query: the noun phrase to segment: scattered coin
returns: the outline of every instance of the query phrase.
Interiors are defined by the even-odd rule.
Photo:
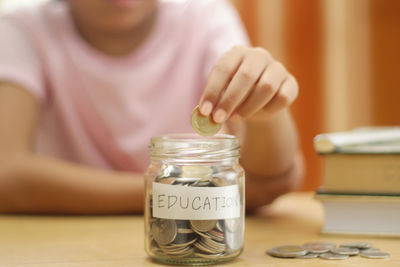
[[[302,246],[305,248],[310,252],[317,253],[322,253],[329,252],[330,249],[336,247],[336,244],[332,243],[324,242],[309,242],[307,243],[306,243]]]
[[[152,223],[151,228],[152,234],[156,242],[161,245],[165,245],[170,243],[173,242],[177,234],[177,226],[175,220],[157,219]]]
[[[343,260],[348,258],[349,257],[348,255],[340,254],[335,254],[331,252],[327,252],[329,253],[324,253],[319,255],[320,258],[330,260]]]
[[[366,242],[347,242],[349,243],[344,243],[339,246],[342,247],[346,247],[362,249],[366,249],[371,248],[371,244]]]
[[[295,245],[287,245],[285,246],[281,246],[275,247],[271,249],[267,250],[267,253],[272,256],[276,257],[285,258],[294,258],[298,256],[304,255],[308,252],[304,247]]]
[[[272,256],[281,258],[285,258],[292,257],[290,258],[310,259],[319,257],[324,259],[333,260],[337,260],[346,259],[350,257],[350,256],[361,255],[362,257],[374,259],[384,259],[390,257],[390,253],[382,252],[377,248],[373,248],[371,244],[366,242],[359,242],[345,243],[337,248],[335,243],[325,242],[309,242],[301,246],[292,246],[294,245],[276,247],[271,249],[266,252]],[[301,251],[302,248],[307,252],[298,256],[294,256],[288,251]],[[326,250],[330,250],[327,252],[321,252]]]
[[[357,248],[343,247],[340,247],[336,248],[331,248],[330,251],[331,252],[335,254],[346,255],[352,256],[357,255],[359,254],[359,250]]]
[[[380,252],[380,249],[378,248],[374,248],[372,247],[367,249],[363,249],[359,252],[361,253],[364,252]]]
[[[192,127],[199,135],[206,136],[210,136],[214,135],[221,129],[222,125],[220,124],[215,123],[211,118],[211,116],[202,116],[199,111],[199,107],[197,105],[196,107],[193,111],[191,117],[191,123]]]
[[[360,256],[367,258],[374,259],[385,259],[390,257],[390,254],[385,252],[373,251],[368,251],[370,252],[364,251],[362,252],[361,252]]]
[[[318,253],[308,253],[304,255],[296,256],[296,258],[310,259],[314,258],[318,258],[320,254]]]

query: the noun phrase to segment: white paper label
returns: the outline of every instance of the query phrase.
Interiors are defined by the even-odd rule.
[[[193,220],[209,220],[235,218],[240,217],[241,204],[238,185],[234,185],[219,187],[190,187],[164,184],[153,182],[153,193],[152,197],[153,209],[153,217],[168,219]]]

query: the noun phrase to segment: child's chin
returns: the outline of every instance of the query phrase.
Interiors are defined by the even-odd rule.
[[[114,6],[120,8],[135,8],[141,5],[145,0],[107,0]]]

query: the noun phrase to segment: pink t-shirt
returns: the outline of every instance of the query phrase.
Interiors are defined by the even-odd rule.
[[[152,32],[140,47],[129,55],[122,58],[108,56],[93,48],[80,37],[74,27],[65,1],[52,1],[42,6],[17,11],[2,17],[0,21],[0,80],[18,83],[35,95],[42,107],[35,146],[36,154],[48,155],[78,163],[109,169],[132,171],[143,171],[149,162],[148,147],[151,137],[159,134],[192,132],[190,124],[190,113],[198,102],[204,87],[209,71],[221,54],[235,45],[246,45],[248,41],[239,18],[233,7],[224,0],[160,1],[157,20]]]

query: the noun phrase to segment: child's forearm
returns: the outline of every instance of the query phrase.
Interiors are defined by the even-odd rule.
[[[273,117],[255,121],[247,120],[243,121],[244,125],[244,132],[242,140],[241,157],[241,162],[246,170],[257,175],[262,175],[266,177],[274,177],[287,171],[293,163],[295,155],[298,149],[298,141],[297,132],[292,118],[288,109],[284,109],[277,114],[272,114]]]
[[[143,211],[143,182],[142,175],[138,174],[109,171],[88,167],[52,158],[29,155],[23,155],[7,160],[0,170],[0,213],[52,213],[85,214],[126,213],[134,213]]]
[[[230,123],[233,133],[238,135],[241,140],[241,163],[246,171],[246,176],[247,206],[251,208],[270,203],[273,199],[282,194],[291,191],[299,185],[304,171],[302,154],[299,150],[297,131],[288,109],[284,109],[271,117],[264,120],[245,120],[238,123]]]

